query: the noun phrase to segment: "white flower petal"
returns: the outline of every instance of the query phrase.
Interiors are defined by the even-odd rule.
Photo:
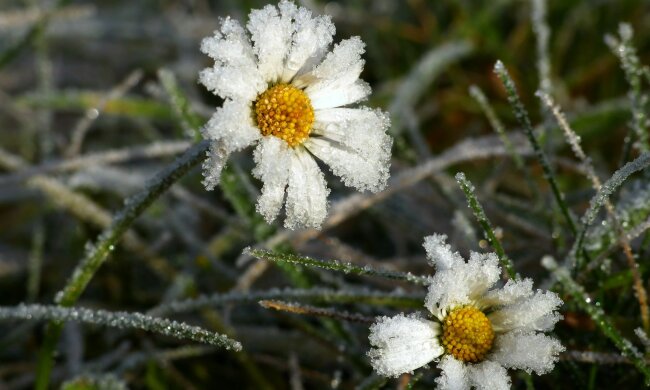
[[[424,238],[424,243],[423,245],[427,254],[427,258],[431,265],[435,267],[437,271],[443,271],[457,266],[461,266],[465,264],[465,262],[458,252],[453,252],[450,245],[446,243],[447,237],[446,235],[434,234]]]
[[[390,126],[390,120],[387,114],[378,109],[372,109],[365,107],[352,109],[348,108],[335,108],[315,111],[315,120],[312,131],[312,135],[319,135],[340,143],[354,150],[364,157],[385,161],[389,161],[392,144],[392,138],[386,132]]]
[[[317,157],[327,164],[333,173],[341,178],[345,185],[356,188],[361,191],[368,190],[373,192],[377,192],[385,187],[389,174],[389,162],[384,160],[366,158],[355,151],[335,143],[323,138],[317,138],[313,137],[304,142],[304,146]]]
[[[368,84],[358,78],[365,64],[361,56],[364,51],[364,44],[358,36],[342,41],[326,56],[325,60],[312,71],[293,79],[292,84],[300,88],[305,87],[305,91],[310,98],[313,106],[316,110],[342,106],[360,101],[368,96],[372,90]]]
[[[244,29],[238,21],[226,16],[221,22],[220,28],[214,32],[212,37],[207,37],[202,40],[200,50],[215,60],[225,63],[244,65],[255,65],[255,58],[250,41]]]
[[[528,372],[534,371],[536,374],[541,375],[550,372],[559,358],[559,353],[565,350],[559,341],[543,334],[511,332],[502,335],[498,335],[495,341],[493,351],[488,358],[495,361],[508,368],[522,369]]]
[[[277,216],[282,206],[284,200],[285,190],[289,177],[289,169],[293,152],[284,141],[276,137],[270,136],[262,138],[254,152],[254,158],[256,166],[252,174],[263,182],[262,192],[257,202],[256,209],[265,219],[270,224]]]
[[[532,279],[528,278],[521,280],[508,280],[506,284],[501,288],[487,292],[480,300],[481,307],[486,308],[498,306],[511,305],[525,298],[530,297],[533,293],[532,289],[533,285]]]
[[[480,296],[499,280],[500,269],[496,255],[492,253],[484,255],[472,252],[468,263],[457,264],[452,268],[437,272],[431,279],[431,284],[425,302],[425,307],[435,315],[444,315],[448,308],[460,305],[468,304],[479,301]]]
[[[370,327],[369,343],[374,347],[368,353],[374,370],[380,375],[390,377],[398,376],[403,373],[410,372],[430,362],[442,354],[444,350],[437,340],[441,327],[436,323],[417,317],[400,314],[393,317],[382,317]]]
[[[511,381],[506,369],[499,364],[488,360],[478,364],[474,364],[469,367],[470,377],[473,386],[478,390],[508,390],[511,386]]]
[[[215,186],[219,184],[221,174],[230,153],[220,142],[212,142],[207,153],[207,157],[202,166],[204,179],[202,183],[208,191],[213,190]]]
[[[325,109],[343,106],[361,101],[367,97],[371,92],[370,86],[365,82],[361,80],[358,80],[352,84],[342,85],[328,85],[321,88],[315,88],[311,91],[306,91],[311,100],[312,105],[315,110]]]
[[[298,9],[293,3],[286,1],[281,1],[280,12],[274,5],[268,5],[261,9],[251,11],[247,25],[252,38],[254,51],[258,59],[258,69],[265,81],[272,83],[277,81],[282,74],[284,69],[284,62],[290,48],[293,31],[292,19]]]
[[[224,147],[230,152],[242,149],[250,145],[261,137],[261,133],[253,122],[251,111],[248,103],[242,101],[226,100],[221,108],[219,107],[201,131],[205,138],[217,141],[221,141]]]
[[[327,213],[327,196],[329,193],[323,174],[314,160],[305,149],[301,147],[293,148],[294,152],[291,159],[286,204],[286,211],[287,217],[285,221],[285,227],[292,229],[300,227],[308,227],[319,228]]]
[[[441,360],[437,367],[442,370],[442,371],[440,376],[436,378],[437,388],[440,390],[465,390],[470,388],[468,367],[466,365],[450,356],[451,355],[446,355]]]
[[[294,80],[295,85],[302,86],[307,86],[307,92],[317,89],[320,89],[330,85],[337,85],[342,86],[354,83],[359,77],[364,65],[364,61],[361,57],[365,50],[365,45],[359,37],[353,37],[342,41],[334,46],[333,50],[327,54],[326,58],[313,71],[306,73]]]
[[[249,40],[244,30],[238,22],[229,18],[225,18],[219,30],[215,31],[213,36],[204,39],[201,44],[201,51],[213,58],[215,62],[214,67],[205,69],[200,73],[199,80],[212,92],[224,98],[252,100],[265,88],[266,84],[258,71],[254,54]]]
[[[251,101],[261,92],[265,89],[266,84],[260,81],[259,74],[256,70],[243,67],[229,66],[224,66],[216,63],[213,67],[202,70],[199,74],[199,81],[211,92],[225,99],[231,99]]]
[[[491,313],[488,317],[492,323],[495,331],[505,332],[511,330],[535,330],[544,331],[552,329],[556,322],[563,317],[555,311],[564,303],[555,292],[538,290],[534,295],[530,297]]]
[[[470,298],[476,300],[485,294],[487,290],[495,284],[499,280],[501,272],[498,258],[495,253],[479,253],[471,251],[469,261],[468,259],[469,272],[472,272],[473,268],[475,273],[473,277],[468,278],[468,285],[470,289]]]
[[[292,38],[292,45],[288,56],[285,63],[285,68],[282,77],[282,81],[288,82],[295,76],[312,70],[314,66],[322,59],[333,39],[335,28],[329,16],[321,16],[313,17],[309,10],[301,7],[295,14],[294,29],[295,31]]]

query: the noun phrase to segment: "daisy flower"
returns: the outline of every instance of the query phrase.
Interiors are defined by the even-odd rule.
[[[245,28],[232,18],[225,18],[214,35],[203,40],[201,50],[215,61],[214,66],[200,72],[200,82],[211,91],[225,100],[202,130],[204,137],[214,141],[204,165],[205,187],[211,190],[218,182],[225,159],[229,153],[255,145],[253,175],[262,181],[263,185],[256,209],[270,223],[276,218],[284,203],[286,212],[285,226],[289,228],[306,227],[319,227],[326,215],[329,189],[315,158],[321,161],[348,186],[361,190],[379,191],[384,188],[388,177],[392,140],[386,133],[390,123],[386,112],[365,107],[352,108],[347,106],[364,100],[371,92],[370,86],[359,78],[363,65],[364,44],[358,36],[344,40],[331,48],[335,27],[328,16],[313,16],[310,11],[289,1],[282,1],[276,6],[270,5],[251,12]]]
[[[424,305],[430,313],[430,319],[414,314],[380,318],[370,329],[369,341],[374,348],[368,352],[373,367],[379,375],[394,377],[411,371],[434,361],[442,372],[436,381],[440,389],[509,389],[511,380],[506,369],[520,369],[540,375],[551,371],[564,348],[559,341],[542,333],[552,329],[561,316],[556,311],[563,302],[554,292],[537,290],[533,292],[531,279],[509,280],[502,288],[492,288],[499,279],[501,272],[496,254],[481,254],[472,252],[467,262],[445,242],[446,235],[434,235],[425,238],[424,246],[429,260],[436,269]]]

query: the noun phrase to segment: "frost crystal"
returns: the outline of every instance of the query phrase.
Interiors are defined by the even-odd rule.
[[[542,333],[550,330],[562,316],[556,312],[563,301],[553,292],[538,290],[534,293],[532,279],[510,280],[501,288],[494,288],[501,272],[496,254],[471,253],[467,262],[446,243],[446,235],[434,235],[425,238],[424,243],[428,258],[438,271],[432,278],[424,305],[432,315],[431,320],[402,314],[392,317],[380,317],[370,328],[369,342],[374,348],[368,352],[373,367],[378,374],[385,376],[397,376],[423,366],[439,359],[438,367],[442,372],[436,380],[439,389],[508,389],[511,383],[506,368],[521,369],[541,375],[551,371],[564,348],[559,341]]]
[[[336,30],[328,16],[312,16],[310,11],[285,0],[276,6],[270,5],[251,12],[245,28],[236,21],[226,17],[214,35],[203,40],[201,50],[215,61],[213,67],[201,71],[199,79],[208,89],[225,100],[202,130],[204,137],[214,142],[204,167],[206,188],[211,189],[217,184],[228,154],[255,144],[254,156],[256,167],[252,173],[263,182],[262,193],[257,202],[257,210],[270,224],[286,204],[285,226],[289,228],[311,227],[319,228],[326,215],[328,190],[323,174],[313,158],[321,159],[344,184],[359,190],[376,192],[385,188],[389,173],[392,139],[385,133],[391,124],[386,113],[364,107],[342,108],[360,102],[370,94],[371,88],[359,78],[363,65],[364,44],[358,36],[337,43],[328,54]],[[305,137],[295,137],[295,123],[311,123],[312,114],[314,118]],[[265,94],[269,89],[283,84],[293,97],[278,94]],[[307,108],[298,110],[292,108],[296,101],[308,102]],[[259,123],[265,122],[265,133],[261,133]]]
[[[369,355],[373,362],[373,366],[379,374],[386,376],[398,376],[405,372],[409,372],[426,364],[444,352],[437,340],[440,330],[440,325],[414,316],[407,317],[402,314],[394,317],[381,317],[378,322],[372,325],[369,342],[377,348],[370,351]]]

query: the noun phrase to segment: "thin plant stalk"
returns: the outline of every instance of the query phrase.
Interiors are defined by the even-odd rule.
[[[517,93],[514,82],[505,67],[501,61],[498,60],[494,68],[495,72],[500,79],[506,90],[508,96],[508,100],[519,123],[524,130],[534,150],[535,154],[541,165],[544,172],[544,176],[550,185],[555,199],[570,229],[575,236],[577,233],[577,226],[570,212],[563,195],[559,188],[555,175],[548,160],[537,139],[527,112]]]
[[[375,276],[406,281],[422,285],[428,285],[430,280],[426,277],[418,276],[413,274],[377,269],[367,266],[361,267],[348,263],[335,260],[327,260],[327,261],[287,254],[255,249],[246,248],[243,252],[254,257],[274,262],[280,262],[289,263],[311,267],[319,268],[342,272],[348,274]]]
[[[117,328],[122,329],[138,329],[161,334],[167,336],[190,340],[237,351],[241,350],[242,346],[239,342],[221,334],[208,331],[202,328],[160,318],[152,317],[138,313],[118,312],[113,312],[76,307],[63,307],[55,305],[43,305],[35,304],[29,305],[21,304],[15,307],[0,307],[0,321],[14,321],[18,320],[33,321],[41,321],[45,320],[61,322],[66,321],[71,321]]]
[[[573,280],[568,270],[564,267],[559,266],[552,257],[545,257],[542,261],[542,265],[554,274],[558,280],[575,299],[576,304],[590,316],[606,337],[610,339],[625,357],[627,357],[634,365],[645,377],[646,385],[650,385],[650,368],[642,355],[633,345],[630,341],[624,338],[614,326],[611,321],[606,315],[602,308],[588,296],[583,287]]]
[[[614,192],[621,186],[628,177],[634,173],[641,171],[650,166],[650,152],[643,154],[636,159],[628,163],[614,173],[601,187],[597,193],[590,201],[590,206],[581,219],[582,225],[575,241],[569,253],[568,260],[571,264],[572,269],[576,266],[577,254],[582,251],[585,237],[588,229],[591,224],[595,220],[600,209]]]
[[[623,229],[616,215],[614,207],[608,199],[605,203],[605,207],[616,232],[619,244],[623,250],[628,266],[632,274],[637,299],[639,303],[641,316],[643,327],[646,332],[650,330],[650,314],[648,306],[647,292],[643,284],[637,263],[634,257],[627,235]],[[551,111],[563,132],[575,155],[581,162],[594,189],[598,192],[602,187],[602,182],[596,173],[593,165],[582,149],[579,138],[570,126],[560,109],[549,95],[541,91],[538,91],[538,96]]]
[[[110,227],[105,230],[78,265],[63,289],[57,293],[55,300],[57,304],[66,307],[72,306],[83,292],[98,269],[106,260],[124,234],[139,216],[144,211],[159,197],[167,191],[174,183],[202,161],[207,150],[209,143],[205,141],[199,143],[188,149],[185,153],[158,175],[148,187],[127,201],[123,210],[116,215]],[[53,354],[62,330],[62,322],[51,321],[48,325],[44,340],[39,355],[36,376],[36,390],[46,390],[49,385],[49,379],[53,364]]]
[[[645,68],[640,65],[640,60],[632,43],[633,33],[632,26],[626,23],[621,23],[618,29],[620,40],[608,34],[605,38],[605,42],[619,59],[629,85],[631,89],[628,94],[631,105],[631,111],[632,117],[631,126],[637,139],[633,146],[643,153],[650,151],[650,139],[648,135],[648,118],[646,111],[648,97],[642,93],[642,80]]]
[[[537,204],[539,205],[540,198],[529,172],[525,168],[524,160],[521,153],[517,152],[505,130],[505,127],[496,114],[482,90],[477,85],[472,85],[469,89],[470,94],[479,105],[493,130],[497,133],[514,162],[516,167],[523,174],[531,195]]]
[[[355,313],[351,313],[327,308],[323,308],[291,302],[287,302],[275,300],[263,300],[258,303],[264,308],[287,312],[297,314],[325,317],[346,321],[356,322],[370,324],[375,322],[374,318]]]
[[[468,205],[472,210],[477,220],[483,229],[487,239],[495,251],[501,264],[504,268],[506,272],[511,279],[516,279],[516,273],[512,261],[507,257],[500,241],[497,237],[485,213],[474,192],[474,187],[470,181],[466,178],[464,173],[458,172],[455,177],[466,197]]]

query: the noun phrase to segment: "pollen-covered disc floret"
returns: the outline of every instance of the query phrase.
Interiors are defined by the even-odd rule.
[[[446,352],[462,362],[469,362],[476,363],[483,360],[492,347],[494,339],[494,333],[490,321],[483,312],[474,307],[468,306],[454,309],[446,316],[443,322],[443,328],[442,343]]]
[[[245,25],[231,18],[223,19],[219,29],[201,42],[201,50],[214,60],[214,65],[200,72],[200,82],[224,101],[201,131],[204,138],[211,141],[209,156],[204,165],[205,188],[211,190],[219,183],[220,175],[230,153],[252,146],[256,147],[253,154],[256,166],[251,173],[263,183],[255,209],[270,223],[277,217],[284,206],[286,213],[284,225],[290,229],[308,227],[319,228],[327,214],[329,188],[317,159],[346,185],[361,191],[377,192],[385,188],[389,174],[392,139],[387,133],[390,123],[388,115],[383,111],[357,105],[369,96],[372,88],[359,78],[364,66],[365,45],[359,37],[351,37],[332,45],[336,28],[328,15],[313,15],[307,8],[298,7],[293,1],[281,0],[278,4],[252,10]]]
[[[392,317],[380,317],[370,328],[369,342],[373,347],[368,353],[374,370],[380,375],[394,377],[410,372],[435,360],[442,374],[436,379],[439,390],[450,389],[461,390],[473,388],[495,390],[504,390],[510,388],[510,378],[506,369],[520,369],[540,375],[550,372],[564,349],[560,342],[544,333],[551,330],[562,316],[556,312],[562,302],[556,293],[541,290],[533,291],[532,279],[509,280],[501,287],[495,288],[501,274],[498,257],[493,253],[483,254],[472,252],[467,262],[446,243],[446,235],[434,235],[425,238],[424,246],[430,263],[436,268],[436,274],[430,278],[430,286],[424,304],[429,313],[428,318],[416,313],[406,316],[402,314]]]
[[[307,139],[311,131],[314,120],[314,112],[309,97],[301,90],[289,84],[278,84],[268,89],[258,96],[254,104],[255,117],[257,125],[264,136],[272,135],[285,141],[289,146],[293,147],[300,144]]]

